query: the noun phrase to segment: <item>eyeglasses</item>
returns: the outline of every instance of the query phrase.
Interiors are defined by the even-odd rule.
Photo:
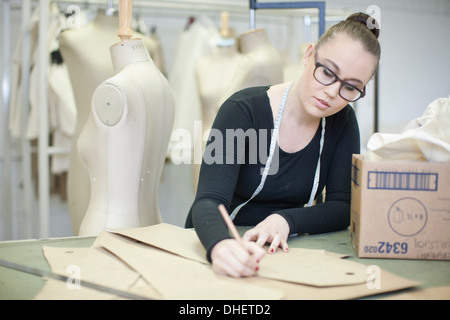
[[[316,80],[323,85],[328,86],[338,81],[341,83],[339,91],[339,95],[344,99],[350,102],[354,102],[361,98],[365,96],[365,85],[362,91],[354,86],[340,79],[335,73],[325,66],[317,61],[317,53],[315,56],[315,69],[313,75]]]

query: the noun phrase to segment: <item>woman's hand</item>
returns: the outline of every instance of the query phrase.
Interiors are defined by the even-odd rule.
[[[238,278],[239,277],[247,277],[254,276],[259,269],[258,264],[265,254],[265,250],[264,250],[253,242],[244,241],[240,242],[233,239],[227,239],[219,242],[215,245],[211,252],[212,267],[215,272],[219,274],[227,275]]]
[[[245,241],[255,241],[258,246],[263,247],[267,242],[271,244],[268,250],[269,253],[274,253],[279,246],[286,253],[289,249],[287,243],[288,238],[290,230],[289,226],[286,220],[280,215],[275,213],[269,216],[253,228],[249,230],[244,234],[243,239]]]

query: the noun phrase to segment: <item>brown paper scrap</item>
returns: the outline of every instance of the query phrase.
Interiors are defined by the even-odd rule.
[[[165,250],[139,242],[134,239],[117,233],[103,232],[99,235],[91,248],[64,248],[44,247],[44,254],[53,272],[67,274],[71,266],[80,267],[82,279],[125,290],[152,298],[161,299],[266,299],[351,299],[409,288],[419,284],[380,269],[379,287],[368,286],[369,275],[365,274],[362,280],[362,267],[350,261],[342,260],[342,256],[321,250],[290,248],[290,255],[280,252],[274,255],[268,255],[261,261],[259,276],[242,279],[236,279],[215,274],[209,264],[199,263],[197,259],[187,259],[178,254],[181,246],[183,252],[189,252],[189,248],[196,247],[199,242],[194,232],[183,236],[191,237],[189,246],[185,247],[178,241],[179,246],[174,245],[180,230],[174,228],[170,236],[175,254]],[[44,288],[34,299],[118,299],[113,295],[86,288],[70,289],[67,283],[49,280]],[[327,272],[333,273],[336,266],[341,273],[336,277],[327,278]],[[351,282],[347,277],[354,278],[341,272],[353,272],[356,277]],[[132,230],[126,234],[134,235]]]
[[[366,272],[366,268],[362,265],[341,259],[342,255],[338,255],[320,250],[302,249],[292,248],[289,253],[281,253],[273,255],[267,255],[261,260],[259,276],[279,280],[318,286],[322,286],[345,285],[365,282],[367,277]],[[141,228],[123,229],[115,229],[110,231],[142,242],[192,260],[207,264],[206,253],[194,230],[181,228],[170,224],[161,223],[161,224]]]
[[[109,293],[102,292],[81,286],[78,286],[77,281],[79,275],[84,280],[84,271],[82,275],[79,266],[78,261],[87,255],[90,248],[66,248],[43,246],[43,253],[53,273],[60,274],[69,277],[70,281],[65,282],[52,279],[45,279],[46,283],[39,293],[33,298],[36,300],[109,300],[114,299],[117,297]]]
[[[315,286],[336,286],[363,283],[367,282],[367,267],[361,264],[348,260],[337,258],[335,256],[326,254],[324,250],[314,250],[298,248],[290,248],[288,253],[281,252],[266,255],[260,262],[260,270],[258,276],[260,277]]]
[[[109,299],[118,299],[115,295],[88,288],[82,286],[82,281],[85,281],[124,291],[134,292],[139,291],[139,293],[149,298],[155,298],[160,297],[159,293],[149,286],[142,288],[142,282],[139,282],[140,274],[132,269],[122,261],[99,245],[110,233],[102,232],[97,238],[94,244],[89,248],[64,248],[45,246],[43,248],[44,256],[49,264],[53,273],[60,274],[70,278],[67,282],[49,279],[44,287],[34,298],[39,300],[68,299],[76,300],[81,299],[85,300],[94,299],[98,300]]]
[[[139,228],[121,229],[109,229],[108,231],[126,236],[139,241],[159,248],[192,260],[207,264],[206,252],[193,229],[186,229],[173,225],[165,223],[161,223],[153,226]]]
[[[229,300],[248,300],[252,299],[265,300],[274,300],[281,299],[283,295],[281,291],[246,283],[237,279],[219,275],[214,272],[209,264],[205,264],[189,259],[184,258],[166,251],[144,244],[136,242],[122,236],[116,234],[114,238],[110,237],[107,241],[103,242],[102,246],[119,257],[127,264],[142,275],[145,280],[156,288],[162,295],[166,299],[220,300],[224,299]]]
[[[413,287],[420,283],[393,274],[380,268],[379,280],[380,280],[379,286],[373,286],[368,277],[369,285],[367,282],[359,284],[340,286],[321,287],[305,285],[289,282],[273,280],[265,278],[257,277],[246,278],[241,280],[249,283],[283,291],[284,295],[283,299],[290,300],[341,300],[354,299],[382,294],[384,293],[397,291]]]

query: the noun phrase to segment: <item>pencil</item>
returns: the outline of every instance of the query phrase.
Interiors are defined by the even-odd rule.
[[[242,240],[237,230],[228,213],[224,205],[222,204],[221,203],[218,207],[219,210],[228,227],[234,238],[236,240],[239,242],[242,242]]]

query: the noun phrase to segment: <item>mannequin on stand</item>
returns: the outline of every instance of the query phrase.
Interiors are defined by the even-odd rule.
[[[281,57],[270,41],[264,29],[255,29],[242,34],[240,40],[240,51],[243,55],[238,72],[232,84],[226,93],[222,96],[221,101],[225,101],[232,94],[242,89],[257,86],[269,85],[271,84],[283,82],[283,65]]]
[[[221,23],[220,38],[218,41],[216,50],[211,56],[201,59],[196,66],[196,73],[202,112],[202,134],[196,137],[202,141],[197,142],[197,146],[204,147],[203,136],[208,133],[216,116],[218,110],[222,103],[221,99],[233,84],[235,77],[238,72],[242,57],[237,48],[235,39],[232,31],[229,27],[229,12],[223,12],[221,16]],[[193,181],[195,190],[198,179],[200,164],[193,163]]]
[[[253,30],[247,32],[242,35],[240,39],[240,53],[231,36],[231,32],[228,26],[229,15],[225,12],[222,16],[221,40],[215,53],[211,56],[201,60],[197,65],[197,76],[200,96],[202,101],[203,121],[203,128],[209,129],[221,104],[232,94],[242,89],[255,86],[269,85],[275,83],[283,82],[283,67],[281,58],[279,54],[270,42],[265,30],[261,29]]]
[[[283,82],[283,66],[281,57],[271,43],[264,29],[258,29],[249,31],[243,34],[240,39],[240,52],[238,52],[235,46],[219,47],[217,51],[214,55],[199,62],[197,69],[197,75],[202,106],[203,126],[203,134],[210,129],[218,110],[224,101],[234,93],[245,88],[275,84]],[[194,190],[196,189],[200,170],[200,164],[193,163],[193,178]],[[196,146],[203,145],[203,143],[196,142]],[[221,22],[227,21],[226,19]]]
[[[238,70],[242,57],[237,48],[236,43],[228,24],[229,16],[228,12],[222,12],[222,23],[220,33],[221,38],[218,41],[216,50],[211,56],[201,59],[197,64],[196,69],[198,88],[202,105],[202,113],[203,133],[210,129],[216,115],[217,111],[222,103],[221,99],[224,94],[232,84]]]
[[[73,141],[77,141],[83,127],[89,115],[91,98],[95,89],[100,83],[114,74],[108,50],[110,46],[117,42],[117,29],[119,25],[119,18],[117,14],[109,13],[104,10],[99,10],[93,21],[79,29],[66,30],[60,34],[60,52],[68,68],[77,107],[77,123]],[[88,207],[90,194],[90,184],[87,170],[74,143],[71,150],[67,189],[68,195],[68,203],[73,231],[76,236]],[[149,38],[142,36],[143,42],[147,50],[151,51],[153,46]]]
[[[158,189],[172,127],[174,114],[174,100],[169,84],[152,60],[141,39],[130,39],[133,31],[129,28],[131,15],[131,2],[121,1],[119,36],[122,40],[110,47],[110,51],[115,75],[99,85],[93,94],[89,116],[77,142],[79,153],[86,165],[90,180],[90,201],[79,231],[79,235],[96,235],[106,228],[128,228],[144,226],[160,223],[161,219],[158,203]]]

